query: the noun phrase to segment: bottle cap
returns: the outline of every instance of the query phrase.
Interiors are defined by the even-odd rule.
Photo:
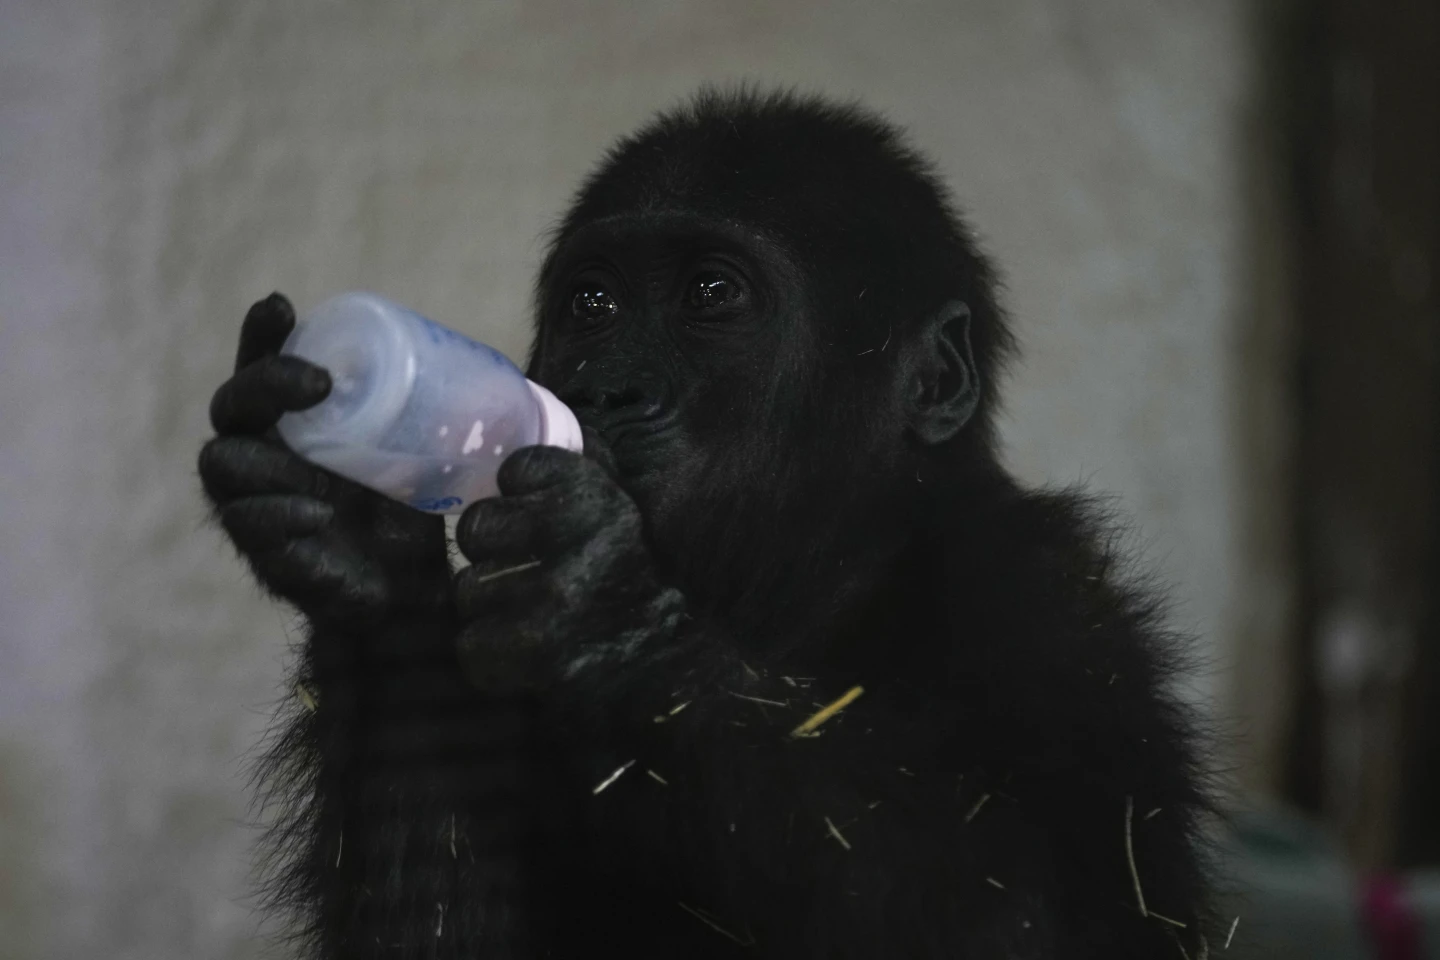
[[[542,416],[541,431],[539,443],[563,448],[577,453],[583,450],[583,437],[580,425],[573,412],[547,389],[527,379],[526,383],[538,402]]]

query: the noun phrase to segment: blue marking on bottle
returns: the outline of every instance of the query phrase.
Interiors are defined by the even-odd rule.
[[[498,354],[495,350],[456,331],[416,314],[432,343],[440,346],[451,345],[464,347],[487,356]]]
[[[462,498],[453,495],[439,498],[420,498],[409,501],[409,506],[423,511],[434,512],[440,512],[459,505],[463,502]]]

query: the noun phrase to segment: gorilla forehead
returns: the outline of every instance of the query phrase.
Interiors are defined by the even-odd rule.
[[[552,268],[563,274],[574,262],[603,250],[607,258],[635,263],[659,263],[714,253],[763,258],[768,263],[783,267],[790,259],[785,240],[763,226],[731,213],[704,214],[687,207],[658,205],[609,214],[580,224],[557,244],[552,255]]]
[[[956,246],[958,228],[944,191],[924,160],[904,143],[898,129],[858,107],[787,94],[707,93],[661,116],[617,144],[582,187],[558,234],[562,242],[584,224],[620,215],[681,210],[719,222],[744,223],[785,244],[812,263],[865,257],[873,264],[897,262],[896,245],[919,252]]]

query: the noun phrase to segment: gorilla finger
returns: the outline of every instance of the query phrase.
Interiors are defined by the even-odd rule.
[[[250,306],[242,325],[235,367],[237,372],[267,355],[277,353],[295,326],[295,313],[289,299],[276,292]]]
[[[593,495],[588,488],[555,488],[522,496],[506,496],[483,499],[471,505],[461,516],[456,528],[456,543],[463,555],[475,563],[492,562],[501,564],[551,557],[567,549],[581,545],[602,528],[613,511],[607,509],[607,502]]]
[[[456,545],[465,557],[475,563],[490,562],[503,564],[536,559],[540,546],[535,535],[536,528],[546,523],[540,498],[497,497],[479,500],[463,511],[455,530]]]
[[[206,492],[215,502],[223,504],[236,498],[270,494],[296,494],[325,499],[330,492],[330,475],[286,449],[253,437],[239,436],[221,436],[206,443],[199,456],[199,473]]]
[[[287,542],[278,548],[254,556],[251,561],[261,579],[277,593],[304,607],[342,608],[358,613],[381,610],[390,599],[384,579],[372,564],[327,537],[321,535]]]
[[[574,452],[552,446],[536,445],[518,449],[507,457],[497,473],[496,479],[500,490],[505,496],[518,496],[577,481],[592,471],[598,471],[596,465]]]
[[[273,426],[283,413],[313,406],[325,398],[331,389],[331,378],[326,370],[297,357],[278,355],[263,357],[242,369],[217,389],[210,405],[210,416],[213,427],[219,434],[259,434]]]
[[[525,561],[520,563],[473,565],[457,572],[454,582],[454,596],[457,609],[463,619],[492,618],[504,615],[521,613],[545,603],[548,593],[547,574],[542,561]]]
[[[281,547],[288,541],[308,537],[322,530],[334,517],[334,509],[328,504],[314,498],[290,494],[274,494],[246,497],[230,503],[220,509],[220,521],[233,542],[242,552],[254,554]]]

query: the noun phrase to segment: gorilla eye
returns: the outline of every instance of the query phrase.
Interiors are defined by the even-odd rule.
[[[735,303],[742,297],[741,287],[734,279],[720,272],[705,272],[699,274],[691,280],[685,294],[685,305],[698,310],[709,310]]]
[[[579,288],[572,298],[571,307],[572,316],[583,323],[596,324],[609,319],[618,311],[618,305],[612,296],[603,288],[596,286]]]

